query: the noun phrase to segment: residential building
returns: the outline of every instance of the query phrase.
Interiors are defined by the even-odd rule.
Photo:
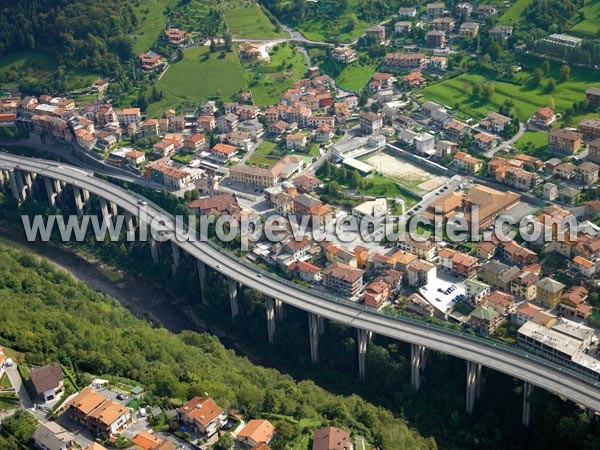
[[[288,267],[290,271],[295,273],[299,278],[306,282],[313,283],[321,279],[321,269],[314,265],[307,262],[301,261],[296,261],[291,263]]]
[[[249,42],[245,42],[240,45],[239,50],[240,59],[244,62],[255,62],[260,60],[267,61],[269,60],[268,54],[265,55],[258,44],[253,43]]]
[[[581,121],[578,125],[578,132],[582,134],[583,138],[586,140],[594,140],[600,138],[600,119],[586,118]]]
[[[394,24],[394,27],[395,33],[399,34],[403,34],[408,33],[411,31],[412,27],[412,23],[409,21],[399,21]]]
[[[454,155],[454,159],[453,161],[455,166],[469,173],[476,173],[481,169],[483,165],[483,161],[468,154],[464,152],[458,152]]]
[[[195,133],[191,135],[186,137],[185,136],[183,143],[183,147],[186,151],[191,152],[198,152],[204,149],[206,145],[206,136],[201,133]]]
[[[556,119],[556,115],[553,109],[549,107],[543,107],[538,109],[530,119],[528,122],[538,128],[547,129]]]
[[[600,88],[588,88],[585,92],[587,101],[592,108],[596,108],[600,106]]]
[[[141,54],[138,56],[142,69],[149,71],[155,70],[159,68],[163,65],[162,57],[154,52],[150,51],[151,52]]]
[[[407,17],[412,18],[416,17],[417,11],[415,7],[401,7],[400,9],[399,7],[398,15],[401,17]]]
[[[238,116],[234,114],[230,113],[231,114],[226,114],[216,119],[216,126],[218,130],[224,133],[229,133],[237,129],[239,123]]]
[[[563,294],[560,302],[558,308],[561,312],[585,319],[589,317],[593,310],[592,306],[587,304],[586,302],[588,298],[589,291],[582,286],[572,286]]]
[[[498,134],[503,132],[506,126],[512,122],[512,118],[494,112],[490,112],[479,124],[480,128],[482,128],[488,131]]]
[[[436,30],[438,30],[446,32],[450,32],[454,30],[455,24],[455,19],[451,17],[439,17],[433,20],[433,25]]]
[[[216,123],[215,118],[213,115],[200,115],[197,120],[197,124],[198,130],[203,131],[209,132],[213,131],[216,127]]]
[[[480,20],[484,20],[493,15],[497,14],[497,9],[495,6],[491,5],[486,5],[482,4],[477,7],[476,11],[477,15]]]
[[[323,279],[325,287],[333,291],[348,297],[353,297],[359,293],[363,286],[363,279],[364,271],[339,262],[335,262],[325,269]]]
[[[64,389],[64,376],[62,368],[59,363],[54,363],[31,370],[30,374],[31,384],[35,393],[37,394],[38,398],[45,402],[55,399]]]
[[[439,17],[440,17],[444,14],[445,8],[445,4],[442,2],[436,2],[432,3],[428,3],[426,6],[427,11],[427,15],[432,19]]]
[[[470,226],[475,218],[471,216],[475,207],[478,208],[479,227],[484,228],[491,224],[499,215],[504,213],[514,206],[519,203],[521,196],[511,191],[500,191],[481,185],[475,184],[464,195],[463,200],[463,204],[465,212],[465,217]]]
[[[517,307],[515,319],[516,323],[520,326],[529,321],[533,319],[539,312],[543,311],[543,308],[529,302],[525,302]]]
[[[493,309],[483,305],[479,305],[471,314],[469,318],[469,322],[470,326],[480,333],[486,335],[491,335],[495,331],[502,321],[503,317]]]
[[[548,148],[549,151],[568,156],[574,155],[580,148],[582,144],[582,135],[575,131],[567,129],[554,129],[549,133]]]
[[[104,395],[86,386],[68,404],[68,411],[73,419],[85,425],[95,434],[113,436],[120,433],[130,425],[133,421],[131,410],[123,405],[105,397]]]
[[[416,152],[423,155],[430,156],[434,155],[436,153],[435,146],[435,140],[434,136],[426,132],[422,132],[414,136],[413,141],[415,148]]]
[[[406,307],[408,311],[419,315],[424,317],[429,318],[433,317],[435,312],[435,308],[427,301],[419,295],[415,293],[409,296]]]
[[[353,62],[356,58],[356,51],[350,47],[335,47],[331,52],[331,58],[336,61],[344,63],[348,63]]]
[[[353,446],[350,437],[350,433],[335,427],[324,427],[316,430],[313,437],[312,450],[353,450]]]
[[[458,121],[452,118],[445,126],[445,133],[448,138],[457,142],[463,139],[470,131],[470,127],[466,124],[462,122]]]
[[[585,185],[592,185],[597,183],[599,178],[599,166],[591,162],[584,162],[580,165],[576,167],[576,179],[580,182]]]
[[[391,69],[406,70],[421,70],[426,62],[426,55],[422,53],[388,53],[384,59],[384,66]]]
[[[554,201],[558,196],[558,187],[556,184],[550,183],[545,183],[543,186],[543,198],[549,201]]]
[[[32,440],[34,447],[40,450],[68,450],[74,447],[77,442],[76,437],[66,430],[56,422],[48,422],[40,425],[35,431],[32,438]]]
[[[435,48],[442,48],[446,46],[447,42],[446,33],[440,30],[431,30],[426,33],[425,39],[427,46]]]
[[[304,149],[307,143],[308,139],[307,135],[300,133],[291,134],[286,137],[286,145],[287,149],[297,151]]]
[[[512,35],[513,31],[513,27],[508,25],[497,25],[490,29],[489,34],[492,38],[497,39],[507,39]]]
[[[368,39],[372,39],[374,43],[384,43],[385,41],[385,27],[380,25],[376,25],[376,26],[371,27],[366,30],[365,34]]]
[[[364,291],[364,304],[367,306],[378,309],[387,301],[390,294],[390,290],[388,284],[383,281],[373,281],[367,285]]]
[[[498,141],[498,137],[483,132],[479,132],[473,136],[476,148],[482,151],[489,151],[497,145]]]
[[[237,148],[234,146],[220,143],[216,143],[211,150],[211,154],[210,158],[220,163],[225,163],[231,160],[237,153]]]
[[[583,275],[588,278],[592,278],[596,271],[596,264],[589,260],[580,256],[575,256],[571,262],[571,266],[579,273]]]
[[[418,259],[409,265],[407,271],[408,285],[415,288],[424,286],[432,282],[436,277],[436,265],[430,262],[420,259]]]
[[[403,77],[403,85],[408,89],[419,88],[424,86],[426,82],[426,79],[420,71],[414,71]]]
[[[537,283],[537,296],[536,298],[538,302],[546,306],[553,308],[557,306],[560,302],[563,292],[565,285],[549,277],[545,277]]]
[[[222,409],[216,404],[212,398],[208,397],[195,397],[178,409],[178,419],[188,426],[192,431],[201,433],[210,436],[216,433],[219,429],[227,420],[226,415]]]
[[[267,420],[252,419],[237,434],[236,438],[241,444],[245,445],[249,448],[255,448],[261,444],[265,444],[266,445],[270,443],[275,434],[275,427]]]
[[[490,295],[491,291],[491,287],[486,283],[482,281],[477,280],[474,276],[464,281],[466,291],[465,289],[465,294],[467,298],[472,304],[476,305],[480,304]]]
[[[117,112],[117,115],[119,122],[127,126],[131,123],[139,124],[141,120],[141,113],[140,108],[126,108]]]
[[[513,295],[497,290],[492,293],[486,300],[486,306],[491,309],[492,309],[502,316],[505,317],[516,312],[516,304]]]
[[[473,39],[477,36],[479,29],[479,24],[475,22],[463,22],[459,28],[459,36],[464,39]]]
[[[372,134],[377,133],[381,129],[383,125],[383,121],[382,117],[378,114],[370,112],[362,112],[359,116],[360,127],[363,132],[367,134]]]
[[[189,38],[189,32],[175,28],[169,28],[165,30],[165,35],[169,44],[175,46],[181,46],[185,45]]]
[[[410,235],[406,235],[404,238],[399,240],[397,245],[399,249],[417,256],[429,262],[434,260],[437,256],[438,252],[438,244],[433,239],[421,240],[414,240]]]

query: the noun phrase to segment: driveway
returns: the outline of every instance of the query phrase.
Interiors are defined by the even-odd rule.
[[[25,409],[33,409],[34,405],[31,399],[17,370],[16,364],[6,368],[6,372],[16,392],[19,397],[21,404]]]

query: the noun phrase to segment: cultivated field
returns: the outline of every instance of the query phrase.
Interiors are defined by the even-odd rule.
[[[247,88],[246,80],[236,52],[225,53],[224,59],[220,57],[221,52],[210,53],[208,47],[193,47],[185,51],[183,60],[172,64],[162,78],[156,84],[156,88],[163,92],[164,98],[160,102],[151,104],[148,113],[152,116],[159,117],[166,108],[175,108],[180,104],[187,101],[199,102],[213,96],[218,96],[227,101],[232,100],[242,90]]]
[[[472,98],[472,89],[473,85],[487,78],[478,74],[465,74],[424,88],[422,92],[425,98],[453,108],[459,103],[458,109],[467,115],[482,119],[489,111],[497,111],[500,105],[508,98],[514,100],[516,113],[520,121],[526,121],[538,108],[554,104],[556,111],[563,112],[568,107],[572,106],[574,102],[579,102],[585,99],[585,90],[590,87],[600,87],[600,82],[596,73],[592,71],[573,68],[570,80],[558,84],[552,92],[546,90],[547,79],[542,80],[541,86],[536,87],[532,85],[531,75],[527,73],[518,74],[519,84],[498,81],[494,82],[495,93],[489,102],[485,102]],[[558,79],[559,66],[553,65],[550,75]]]
[[[241,2],[239,1],[229,1],[224,4],[225,19],[229,27],[230,32],[236,37],[245,38],[255,38],[259,39],[272,38],[284,38],[289,36],[282,30],[278,31],[257,3],[250,1]]]
[[[592,38],[597,38],[600,31],[600,0],[588,0],[583,10],[585,17],[586,18],[573,26],[572,31],[578,34],[584,35],[585,37]]]

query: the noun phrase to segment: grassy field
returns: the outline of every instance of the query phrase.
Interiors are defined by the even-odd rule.
[[[286,44],[280,44],[272,48],[270,55],[270,62],[248,70],[246,74],[252,93],[254,101],[257,106],[262,106],[276,104],[279,100],[280,96],[289,88],[294,87],[294,82],[304,77],[308,69],[304,54],[297,50]]]
[[[4,373],[0,378],[0,388],[4,389],[8,389],[12,388],[12,384],[8,376],[8,374]]]
[[[579,22],[572,27],[571,31],[585,36],[586,37],[596,38],[599,36],[600,28],[600,0],[588,0],[585,5],[584,9],[585,19]]]
[[[516,114],[521,121],[527,120],[538,108],[554,104],[557,111],[563,111],[574,103],[584,100],[586,89],[593,86],[600,87],[600,81],[597,76],[589,71],[573,68],[571,78],[566,82],[558,84],[551,94],[546,91],[546,80],[543,80],[541,86],[535,88],[531,83],[531,75],[526,73],[521,74],[521,84],[513,84],[505,82],[494,82],[495,92],[489,102],[482,102],[471,97],[472,88],[475,83],[485,80],[483,76],[476,74],[465,74],[424,88],[422,92],[425,98],[453,108],[458,102],[460,111],[470,116],[477,118],[483,117],[490,111],[497,111],[499,106],[509,97],[514,101]],[[557,68],[553,67],[551,75],[558,79]]]
[[[521,21],[524,17],[523,15],[525,10],[532,0],[516,0],[511,6],[500,18],[498,22],[502,24],[513,24]]]
[[[284,38],[289,36],[282,30],[278,31],[265,14],[261,7],[257,3],[248,1],[242,2],[238,1],[233,1],[225,2],[224,9],[225,19],[229,27],[230,32],[236,37],[265,39],[263,38]]]
[[[388,198],[402,198],[405,200],[407,209],[411,207],[421,200],[417,197],[400,188],[397,182],[391,178],[377,174],[372,174],[367,179],[367,187],[359,190],[359,193],[370,196],[384,196]]]
[[[241,90],[245,90],[247,86],[241,65],[235,52],[226,53],[224,58],[220,59],[220,51],[210,55],[208,47],[195,47],[185,51],[184,59],[171,65],[160,81],[156,82],[156,88],[164,92],[164,98],[159,102],[151,104],[147,110],[150,117],[159,117],[166,108],[175,108],[186,101],[199,102],[209,97],[217,96],[226,101],[232,100]]]
[[[274,154],[278,147],[277,143],[269,141],[263,141],[254,152],[252,156],[247,160],[247,164],[252,165],[267,167],[272,167],[277,161],[279,157],[275,158],[273,157],[269,157],[269,155]]]
[[[134,2],[134,10],[138,19],[138,30],[136,34],[134,48],[134,53],[142,53],[148,51],[160,36],[163,30],[167,20],[167,10],[174,7],[178,4],[178,0],[138,0],[137,4]]]
[[[514,144],[517,149],[522,150],[528,146],[534,146],[537,148],[543,148],[547,146],[548,142],[548,137],[547,133],[540,131],[534,131],[528,130]]]

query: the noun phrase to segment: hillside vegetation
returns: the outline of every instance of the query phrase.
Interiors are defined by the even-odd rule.
[[[0,343],[25,354],[26,360],[32,364],[41,364],[58,359],[64,364],[73,367],[82,379],[85,372],[125,377],[143,384],[151,392],[161,397],[184,399],[207,392],[224,408],[238,408],[253,417],[274,414],[290,418],[285,437],[291,441],[302,432],[294,423],[297,419],[312,419],[314,423],[335,424],[359,433],[382,448],[392,450],[438,448],[433,440],[424,438],[409,429],[403,420],[395,417],[388,411],[368,403],[357,396],[343,397],[330,394],[309,381],[297,382],[275,370],[259,367],[225,349],[214,336],[188,331],[175,335],[163,329],[152,328],[149,324],[136,318],[112,299],[92,290],[46,260],[0,245],[0,311]]]

